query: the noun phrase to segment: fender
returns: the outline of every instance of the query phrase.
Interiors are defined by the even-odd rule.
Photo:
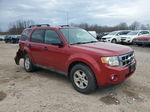
[[[95,61],[97,60],[92,57],[86,54],[79,53],[77,54],[76,54],[70,57],[69,58],[66,64],[67,70],[68,70],[70,65],[74,62],[82,62],[89,66],[93,72],[95,76],[98,81],[101,80],[99,78],[101,77],[99,75],[101,74],[101,70],[99,65],[98,62],[100,60]],[[97,82],[99,83],[101,82]]]
[[[28,45],[25,45],[24,48],[24,52],[26,52],[32,61],[33,64],[35,64],[35,61],[32,55],[30,48],[29,49]]]

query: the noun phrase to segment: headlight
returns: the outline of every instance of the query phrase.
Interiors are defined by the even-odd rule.
[[[108,37],[105,39],[109,39],[113,37]]]
[[[107,64],[109,64],[111,66],[119,66],[119,61],[117,56],[113,56],[111,57],[101,57],[101,62]]]

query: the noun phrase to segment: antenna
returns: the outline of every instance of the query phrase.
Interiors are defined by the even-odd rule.
[[[67,23],[67,25],[69,25],[68,22],[69,18],[68,13],[68,11],[66,11]]]

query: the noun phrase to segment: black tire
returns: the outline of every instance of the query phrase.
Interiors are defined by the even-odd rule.
[[[137,44],[138,46],[142,46],[142,44]]]
[[[35,67],[30,58],[27,54],[24,56],[24,69],[28,72],[33,72],[35,69]],[[27,65],[28,62],[29,65]]]
[[[112,39],[111,43],[115,43],[116,45],[117,41],[116,39]]]
[[[88,94],[95,91],[97,87],[96,80],[96,79],[93,72],[92,71],[87,65],[83,64],[75,64],[77,65],[73,66],[73,68],[72,68],[70,73],[70,77],[72,84],[75,89],[76,90],[81,93]],[[78,87],[77,81],[76,83],[75,80],[75,76],[77,79],[76,75],[76,71],[77,73],[78,71],[82,72],[85,76],[86,73],[86,77],[84,77],[84,80],[88,81],[87,86],[86,84],[85,88],[82,88]],[[83,81],[81,78],[80,83],[82,82],[82,83],[83,87],[85,85],[84,82],[81,81]],[[79,81],[79,76],[78,79]],[[83,76],[82,77],[83,79]]]

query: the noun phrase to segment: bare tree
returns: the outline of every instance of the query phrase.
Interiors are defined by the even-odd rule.
[[[132,23],[129,27],[129,29],[134,30],[136,30],[140,29],[140,23],[136,21]]]
[[[31,25],[35,24],[34,23],[32,20],[28,20],[26,21],[22,20],[18,20],[9,24],[9,28],[8,32],[11,34],[21,34],[23,30]]]

